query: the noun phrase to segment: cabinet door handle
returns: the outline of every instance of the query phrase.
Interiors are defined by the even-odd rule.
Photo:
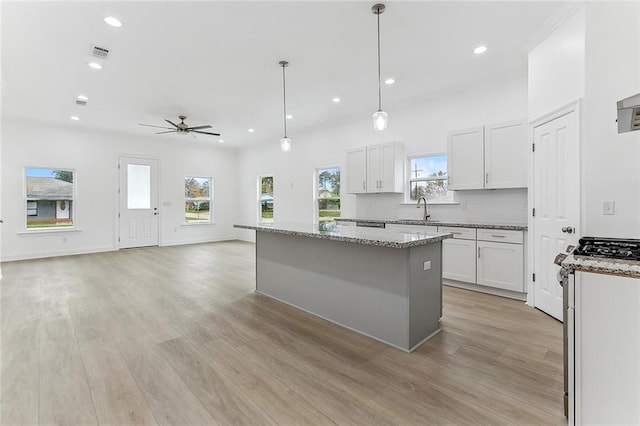
[[[363,190],[367,189],[366,188],[366,183],[363,179]]]
[[[491,234],[492,237],[501,238],[506,238],[506,236],[505,235]]]
[[[479,246],[477,249],[478,254],[478,258],[482,257],[481,256],[481,249]]]
[[[486,173],[485,176],[485,183],[488,184],[488,173]]]

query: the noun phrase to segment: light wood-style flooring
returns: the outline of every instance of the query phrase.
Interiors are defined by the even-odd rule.
[[[255,281],[255,246],[240,241],[183,246],[123,250],[118,252],[3,263],[1,286],[1,424],[6,425],[57,424],[82,425],[170,424],[177,425],[245,424],[316,425],[432,424],[535,425],[565,423],[562,411],[562,324],[521,302],[453,288],[445,288],[442,332],[410,355],[253,292]]]

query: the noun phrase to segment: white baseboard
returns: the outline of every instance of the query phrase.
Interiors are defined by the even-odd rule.
[[[526,301],[527,295],[526,293],[520,293],[508,290],[493,288],[480,285],[445,279],[442,280],[443,285],[465,289],[478,292],[509,298],[518,300],[522,301]]]
[[[158,245],[162,247],[165,246],[176,246],[183,245],[198,244],[216,242],[230,241],[239,239],[235,236],[223,236],[225,237],[207,238],[199,240],[179,241],[164,241]]]
[[[2,262],[36,259],[54,257],[67,256],[115,251],[117,249],[113,246],[105,246],[103,247],[95,247],[75,249],[60,250],[40,252],[19,253],[6,256],[3,255]]]

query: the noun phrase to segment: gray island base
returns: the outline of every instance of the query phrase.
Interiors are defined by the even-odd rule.
[[[434,233],[406,234],[398,231],[335,226],[326,228],[316,225],[270,225],[235,225],[236,227],[256,230],[256,292],[268,296],[405,351],[410,352],[439,332],[439,321],[442,314],[441,269],[442,240],[451,234]]]

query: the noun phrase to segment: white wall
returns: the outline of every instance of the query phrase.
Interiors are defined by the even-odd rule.
[[[546,114],[570,103],[584,96],[585,74],[585,11],[583,6],[574,13],[528,53],[528,106],[529,120],[533,121]]]
[[[585,102],[585,134],[583,150],[583,200],[585,222],[584,235],[630,238],[640,238],[640,131],[618,134],[616,121],[616,101],[640,93],[640,2],[588,2],[586,8],[586,79]],[[602,215],[602,203],[605,199],[615,201],[615,215]]]
[[[238,171],[239,191],[242,197],[238,221],[252,223],[257,221],[257,175],[274,173],[275,220],[287,222],[309,222],[313,220],[313,172],[315,168],[332,165],[341,165],[344,177],[345,151],[350,148],[391,141],[399,141],[405,145],[405,155],[413,155],[446,152],[447,135],[449,131],[523,118],[527,116],[527,79],[525,75],[518,75],[451,89],[423,100],[388,108],[389,126],[385,132],[377,132],[372,129],[370,114],[348,118],[343,122],[312,132],[296,135],[295,123],[291,123],[288,132],[293,141],[292,153],[280,153],[277,139],[260,146],[245,148],[240,154]],[[463,203],[452,206],[430,206],[433,216],[462,218],[469,214],[474,204],[481,205],[487,200],[500,201],[493,208],[479,209],[472,220],[496,222],[496,212],[502,210],[511,223],[525,223],[526,190],[492,191],[476,191],[472,194],[460,193],[459,198]],[[419,217],[421,213],[411,205],[403,206],[403,195],[351,195],[342,193],[342,217],[380,218]],[[242,232],[241,238],[252,240],[252,231]],[[478,197],[479,193],[489,197],[485,200]]]
[[[47,126],[36,123],[3,118],[2,137],[2,171],[1,191],[3,210],[2,261],[10,260],[112,250],[117,249],[118,175],[117,167],[119,155],[145,156],[159,159],[160,245],[170,245],[235,238],[235,231],[232,227],[237,204],[235,179],[236,151],[217,148],[205,143],[187,141],[184,145],[176,144],[174,137],[170,142],[157,137],[139,137]],[[75,203],[77,232],[47,233],[25,233],[24,167],[57,167],[75,169],[77,198]],[[184,192],[184,176],[212,176],[214,183],[214,215],[216,224],[183,226]]]

